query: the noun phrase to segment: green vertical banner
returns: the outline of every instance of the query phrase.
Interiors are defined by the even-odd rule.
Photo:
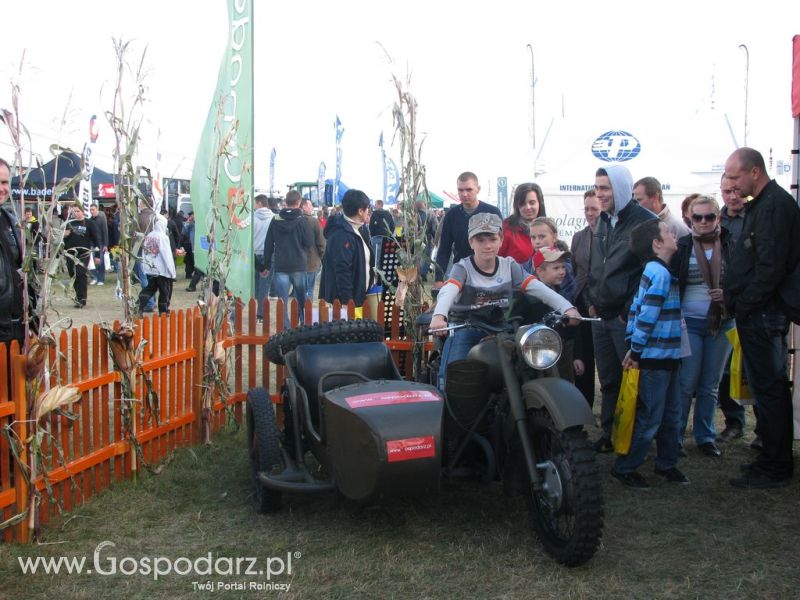
[[[253,297],[254,273],[251,224],[253,179],[253,13],[252,0],[228,0],[228,39],[219,72],[217,86],[201,138],[192,172],[191,195],[195,220],[195,237],[193,245],[196,266],[212,278],[216,267],[218,278],[225,274],[225,287],[244,300]]]

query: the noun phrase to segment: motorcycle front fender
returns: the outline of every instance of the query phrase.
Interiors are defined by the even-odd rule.
[[[523,398],[527,409],[546,409],[551,416],[556,427],[561,431],[576,426],[593,425],[595,421],[591,410],[582,393],[571,383],[563,379],[555,377],[548,377],[529,381],[522,385]]]

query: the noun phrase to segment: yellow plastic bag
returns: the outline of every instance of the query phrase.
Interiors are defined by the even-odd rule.
[[[752,393],[747,383],[743,363],[743,355],[740,341],[737,329],[733,328],[725,333],[733,349],[730,366],[730,384],[729,393],[731,398],[743,404],[753,404],[753,399]]]
[[[630,450],[634,426],[639,383],[639,369],[629,369],[624,371],[616,406],[611,438],[614,450],[617,454],[627,455]]]

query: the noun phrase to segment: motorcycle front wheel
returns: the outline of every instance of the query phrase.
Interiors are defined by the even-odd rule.
[[[599,546],[603,528],[603,499],[600,473],[595,458],[595,454],[582,427],[572,427],[562,431],[558,430],[548,412],[542,408],[529,411],[528,423],[542,485],[537,492],[530,485],[525,495],[532,526],[546,551],[560,563],[569,566],[578,566],[588,561],[594,554]]]

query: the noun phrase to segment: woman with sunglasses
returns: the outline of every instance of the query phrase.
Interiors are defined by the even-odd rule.
[[[699,195],[690,204],[687,211],[691,221],[691,233],[678,240],[678,248],[671,265],[679,280],[682,313],[685,320],[692,354],[681,361],[680,383],[683,411],[679,442],[682,446],[693,396],[696,397],[693,424],[693,434],[699,450],[706,456],[721,457],[721,451],[716,445],[716,431],[714,421],[719,385],[731,348],[726,332],[734,326],[733,318],[726,313],[723,301],[723,290],[727,263],[730,258],[733,244],[729,232],[721,227],[719,221],[719,206],[715,198]]]

